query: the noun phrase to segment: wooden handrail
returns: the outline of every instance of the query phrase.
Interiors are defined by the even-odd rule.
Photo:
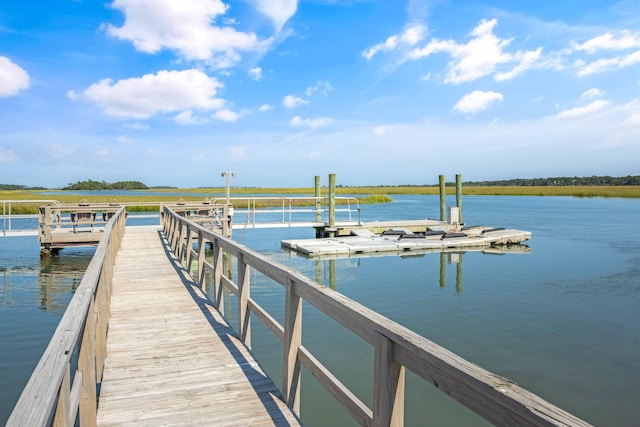
[[[105,227],[104,234],[78,288],[75,292],[46,349],[21,395],[8,421],[6,426],[47,426],[51,425],[74,426],[79,411],[79,426],[94,426],[96,422],[96,388],[101,381],[106,351],[106,340],[110,309],[111,287],[115,260],[125,229],[125,208],[121,206]]]
[[[299,272],[269,259],[257,252],[232,240],[181,217],[165,205],[161,218],[163,230],[174,253],[190,272],[192,261],[197,259],[199,277],[195,279],[206,292],[207,287],[213,286],[213,305],[224,314],[223,288],[227,288],[238,296],[239,337],[246,342],[250,341],[249,318],[252,313],[284,344],[283,359],[283,383],[281,390],[284,400],[294,411],[299,412],[300,380],[300,367],[304,366],[351,415],[360,425],[387,426],[403,426],[404,400],[404,376],[407,369],[494,424],[505,426],[588,426],[588,423],[520,387],[511,381],[482,368],[372,310],[308,278]],[[308,351],[301,343],[302,318],[301,314],[302,300],[310,304],[371,344],[374,351],[374,391],[373,408],[369,408],[360,400]],[[285,287],[285,308],[284,325],[281,325],[250,297],[249,268],[252,268]],[[224,272],[223,261],[225,253],[237,258],[237,284]],[[213,246],[213,263],[208,263],[203,255],[207,242]],[[212,285],[205,282],[205,271],[211,272]]]

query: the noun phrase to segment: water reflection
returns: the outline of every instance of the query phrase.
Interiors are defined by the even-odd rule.
[[[524,254],[528,254],[532,252],[529,246],[522,244],[508,245],[479,249],[475,250],[469,249],[462,251],[447,250],[438,252],[440,257],[439,280],[439,284],[441,288],[446,288],[448,283],[446,273],[447,265],[456,265],[455,288],[457,293],[463,293],[463,257],[468,252],[479,252],[489,255]],[[360,259],[365,258],[387,256],[398,256],[401,258],[414,258],[423,257],[427,254],[437,252],[430,249],[429,251],[391,254],[387,252],[363,254],[346,255],[332,255],[322,256],[315,258],[315,280],[320,283],[328,284],[331,289],[337,290],[336,283],[336,260],[341,259],[356,260],[355,266],[358,271],[360,264]],[[340,280],[343,281],[350,275],[348,271],[340,270]]]
[[[87,251],[59,256],[43,257],[40,262],[39,287],[39,305],[40,309],[57,312],[64,312],[73,295],[80,284],[85,271],[93,255],[93,251]]]

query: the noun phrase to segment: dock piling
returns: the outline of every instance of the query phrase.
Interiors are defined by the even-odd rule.
[[[321,185],[320,176],[316,176],[314,181],[315,211],[315,220],[318,224],[322,219],[322,211],[321,213],[322,203],[320,198],[321,196]],[[323,238],[323,227],[316,227],[315,232],[316,230],[316,238]]]
[[[456,178],[456,205],[458,208],[458,216],[459,214],[458,222],[459,224],[463,224],[462,215],[462,186],[461,175],[457,173]]]
[[[335,219],[335,204],[336,182],[336,174],[329,174],[329,226],[328,231],[329,237],[333,238],[336,234]]]
[[[445,180],[445,176],[443,175],[439,175],[440,203],[440,221],[445,221],[445,217],[446,203],[445,199],[446,195]]]

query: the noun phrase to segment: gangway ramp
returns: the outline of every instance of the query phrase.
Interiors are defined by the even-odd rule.
[[[131,425],[212,425],[221,426],[254,425],[299,425],[299,421],[281,399],[280,392],[200,289],[193,282],[171,253],[157,228],[128,227],[116,260],[106,360],[96,423],[100,426]]]

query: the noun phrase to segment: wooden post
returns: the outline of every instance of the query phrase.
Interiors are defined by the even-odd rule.
[[[198,283],[202,290],[202,291],[206,293],[206,275],[204,270],[204,266],[206,251],[206,244],[204,240],[203,232],[199,229],[198,234],[197,246],[198,250]]]
[[[298,357],[298,349],[301,344],[302,322],[302,299],[296,294],[295,287],[295,282],[290,278],[286,279],[284,334],[283,380],[282,392],[284,401],[296,414],[300,414],[300,380],[301,378],[300,361]]]
[[[320,198],[321,196],[321,185],[320,176],[315,176],[314,185],[315,207],[315,222],[322,222],[322,211],[321,213],[322,206],[322,202]],[[320,238],[323,237],[323,227],[316,227],[315,232],[316,230],[316,238]]]
[[[184,226],[180,220],[178,220],[177,223],[178,230],[177,234],[177,238],[175,244],[174,253],[178,259],[178,260],[181,264],[182,261],[182,249],[183,245],[182,244],[184,236],[184,231],[185,227]]]
[[[213,301],[214,307],[224,314],[223,290],[222,289],[221,281],[223,270],[223,251],[217,239],[214,239],[213,244],[213,258],[214,272],[213,285],[214,289],[213,296]]]
[[[320,176],[315,176],[315,186],[314,190],[315,190],[314,194],[316,199],[315,200],[315,221],[320,223],[321,219],[321,199],[320,201],[321,193],[321,185]]]
[[[439,189],[440,197],[440,219],[441,221],[445,221],[446,217],[445,213],[446,207],[446,195],[445,180],[445,176],[443,175],[439,175],[439,185],[440,191]]]
[[[378,332],[375,344],[374,369],[374,394],[373,425],[378,427],[389,426],[404,426],[404,394],[405,368],[393,360],[393,342],[383,335]]]
[[[181,259],[183,260],[183,264],[186,260],[186,265],[185,265],[187,272],[191,275],[192,250],[193,242],[193,234],[190,227],[189,223],[187,223],[186,228],[187,239],[186,243],[186,247],[183,253]]]
[[[96,381],[101,382],[107,350],[107,343],[106,345],[109,316],[107,305],[110,295],[108,288],[110,279],[108,271],[112,268],[109,258],[111,257],[111,251],[107,250],[105,256],[98,282],[95,296],[97,308],[97,322],[95,336],[96,368]],[[113,239],[113,234],[110,239]]]
[[[335,224],[335,202],[336,180],[336,174],[329,174],[329,233],[329,237],[335,237],[336,233]]]
[[[70,395],[71,388],[70,377],[70,367],[68,363],[66,368],[60,389],[58,400],[52,425],[55,427],[66,427],[72,425],[70,418],[70,414],[71,410],[70,406],[71,402]]]
[[[244,255],[241,251],[237,257],[238,283],[237,281],[238,291],[238,308],[239,336],[240,340],[244,342],[247,347],[251,348],[250,321],[250,313],[248,309],[248,301],[250,293],[250,267],[244,260]]]
[[[458,207],[458,211],[459,215],[458,224],[463,224],[462,215],[462,184],[461,175],[457,173],[456,178],[456,206]]]
[[[80,402],[80,426],[95,426],[97,414],[96,391],[96,379],[95,350],[93,338],[94,334],[94,322],[95,312],[93,297],[91,297],[91,301],[89,307],[79,352],[78,363],[78,370],[82,372],[82,382]]]

